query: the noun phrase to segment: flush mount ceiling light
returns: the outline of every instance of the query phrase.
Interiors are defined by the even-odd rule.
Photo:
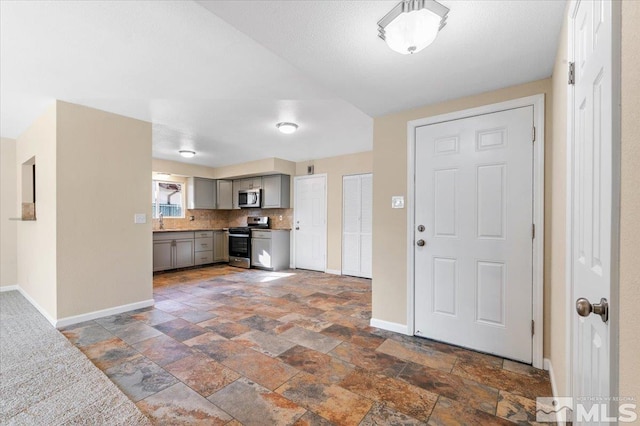
[[[284,133],[285,134],[291,134],[295,132],[298,128],[298,125],[294,123],[288,122],[281,122],[277,124],[276,125],[276,126],[280,132]]]
[[[378,22],[379,37],[384,40],[392,50],[402,54],[412,54],[418,52],[433,43],[438,33],[445,25],[449,9],[441,4],[434,0],[403,0]]]
[[[179,153],[182,157],[187,158],[191,158],[195,156],[196,154],[196,152],[195,151],[187,150],[180,150]]]

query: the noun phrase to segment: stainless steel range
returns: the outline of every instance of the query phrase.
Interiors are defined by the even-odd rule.
[[[251,229],[269,229],[269,218],[265,216],[248,216],[247,221],[247,226],[243,227],[239,227],[229,228],[229,265],[244,268],[250,268],[251,264]]]

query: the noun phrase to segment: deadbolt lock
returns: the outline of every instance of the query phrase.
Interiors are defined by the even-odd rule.
[[[417,228],[418,231],[420,232],[424,232],[425,230],[425,226],[423,225],[419,225]]]

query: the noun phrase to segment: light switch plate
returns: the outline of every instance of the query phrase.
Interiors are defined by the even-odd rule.
[[[134,223],[137,224],[142,224],[146,223],[146,214],[134,214]]]
[[[392,208],[397,209],[403,209],[404,207],[404,196],[392,196]]]

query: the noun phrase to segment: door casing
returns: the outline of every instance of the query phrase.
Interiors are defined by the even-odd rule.
[[[611,66],[612,86],[612,125],[612,181],[611,196],[612,200],[611,223],[611,266],[609,312],[610,358],[609,379],[610,395],[615,396],[619,395],[619,331],[619,261],[620,239],[620,198],[621,176],[621,113],[620,109],[621,99],[621,2],[611,1],[612,19],[611,25],[612,37],[612,62]],[[566,314],[566,372],[565,381],[569,396],[573,396],[573,320],[576,313],[573,297],[573,280],[572,267],[573,235],[572,231],[573,209],[574,140],[575,136],[574,86],[569,85],[567,96],[567,118],[566,183],[566,247],[565,260],[567,309]],[[572,63],[575,59],[573,54],[574,42],[572,20],[576,13],[580,0],[570,0],[568,7],[568,61]]]
[[[407,335],[413,335],[415,330],[414,317],[415,283],[414,268],[414,230],[415,224],[414,209],[415,187],[415,158],[416,128],[422,126],[487,114],[527,106],[534,106],[535,142],[532,142],[534,147],[533,182],[534,205],[533,217],[535,228],[535,237],[533,241],[533,303],[532,310],[535,323],[535,330],[532,343],[533,351],[532,358],[534,367],[543,369],[543,332],[544,326],[543,303],[544,230],[544,184],[545,104],[545,94],[540,94],[531,96],[430,117],[407,122],[407,168],[408,172],[407,181],[407,321]]]

